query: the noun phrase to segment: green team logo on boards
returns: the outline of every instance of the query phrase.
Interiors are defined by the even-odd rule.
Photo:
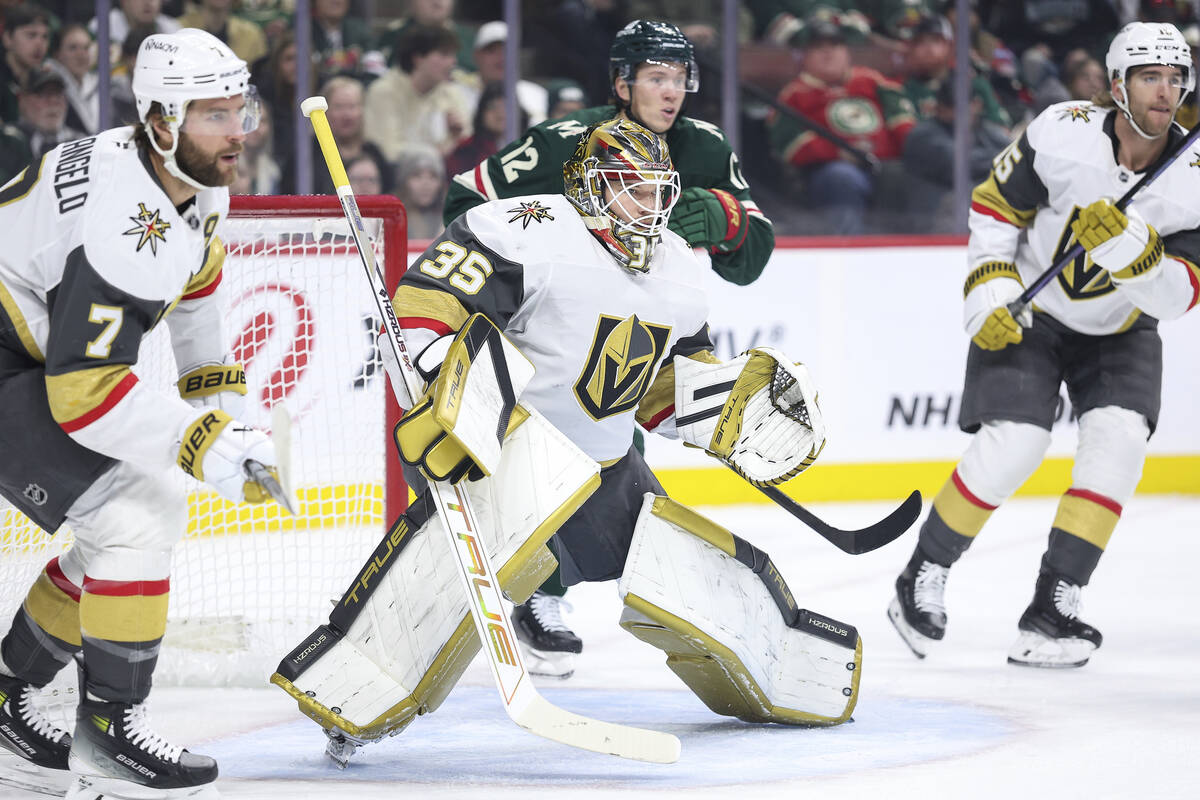
[[[1071,300],[1076,301],[1093,299],[1115,291],[1108,272],[1094,263],[1085,251],[1073,260],[1057,277],[1058,285]],[[1071,224],[1079,215],[1081,209],[1076,205],[1066,220],[1059,242],[1051,258],[1051,263],[1056,263],[1076,242]]]
[[[827,109],[827,117],[832,128],[836,131],[852,135],[866,135],[874,133],[882,127],[882,120],[876,107],[866,99],[855,97],[845,97],[834,100]]]
[[[574,387],[576,396],[583,408],[592,418],[599,420],[635,408],[650,386],[657,366],[662,360],[671,327],[642,321],[635,315],[625,318],[600,315],[585,366]]]

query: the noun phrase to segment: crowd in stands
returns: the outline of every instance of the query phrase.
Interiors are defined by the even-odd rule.
[[[740,77],[774,102],[743,92],[740,110],[743,167],[758,200],[781,234],[937,233],[961,230],[951,185],[956,125],[968,125],[970,180],[984,177],[993,158],[1040,111],[1057,102],[1087,100],[1107,86],[1103,55],[1119,26],[1134,19],[1175,23],[1194,47],[1200,46],[1200,0],[971,0],[969,104],[965,111],[954,108],[954,2],[950,0],[742,0],[737,23]],[[448,182],[506,144],[505,63],[508,32],[496,0],[311,0],[311,87],[328,98],[330,124],[357,192],[394,194],[406,201],[411,236],[433,237],[441,230],[441,202]],[[99,76],[93,4],[60,0],[0,0],[0,185],[55,145],[100,130],[100,81],[108,82],[111,125],[137,121],[130,80],[138,46],[151,33],[198,26],[218,36],[251,66],[265,110],[260,128],[246,138],[242,172],[234,192],[295,193],[297,47],[293,27],[294,0],[114,0],[108,22],[110,75]],[[664,19],[678,24],[701,51],[701,87],[683,113],[720,124],[721,0],[523,0],[518,129],[605,102],[609,97],[608,50],[617,31],[633,18]],[[318,154],[313,157],[314,192],[333,191]],[[1194,94],[1179,116],[1186,126],[1197,120]],[[835,133],[833,139],[812,128],[808,120]]]

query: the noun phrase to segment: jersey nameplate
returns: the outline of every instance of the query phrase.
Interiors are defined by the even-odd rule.
[[[63,145],[54,178],[54,188],[60,214],[79,208],[86,202],[87,194],[86,188],[81,188],[90,182],[89,171],[91,158],[96,137],[89,137]]]

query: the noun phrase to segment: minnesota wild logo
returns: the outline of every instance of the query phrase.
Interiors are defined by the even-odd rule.
[[[1085,122],[1090,122],[1090,115],[1094,110],[1093,106],[1088,105],[1083,106],[1072,106],[1065,109],[1059,114],[1059,119],[1081,120]]]
[[[540,223],[544,219],[555,220],[550,213],[550,208],[535,200],[530,202],[520,202],[517,208],[509,209],[506,213],[513,214],[509,221],[510,224],[518,221],[522,222],[522,228],[527,229],[531,221]]]
[[[139,203],[139,214],[128,218],[135,223],[135,227],[123,232],[123,235],[140,237],[136,248],[138,252],[149,243],[153,255],[157,256],[157,243],[165,240],[165,233],[172,225],[168,222],[160,219],[160,210],[149,211],[144,203]]]

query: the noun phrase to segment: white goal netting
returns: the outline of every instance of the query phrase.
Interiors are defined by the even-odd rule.
[[[398,470],[390,468],[385,406],[386,382],[374,346],[374,333],[381,324],[336,198],[238,198],[221,235],[227,248],[222,290],[230,349],[247,370],[248,392],[244,422],[269,429],[271,407],[282,402],[292,416],[293,466],[301,513],[291,518],[274,504],[234,505],[177,471],[177,479],[189,487],[188,534],[174,550],[168,625],[155,685],[264,685],[278,661],[324,618],[385,531],[385,496],[403,502]],[[0,498],[0,636],[5,632],[27,589],[47,561],[65,551],[73,537],[66,526],[52,538]],[[392,286],[403,269],[405,250],[403,216],[398,200],[364,198],[360,204]],[[142,380],[173,392],[176,374],[165,324],[145,339],[136,370]]]

